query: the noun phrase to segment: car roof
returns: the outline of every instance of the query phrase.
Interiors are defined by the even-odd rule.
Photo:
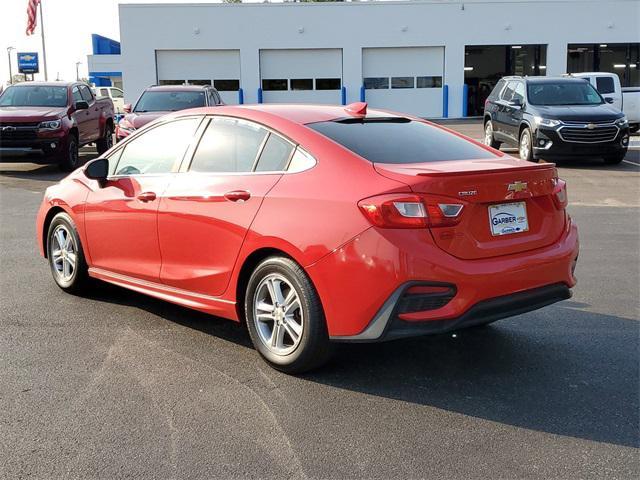
[[[172,92],[179,91],[200,91],[209,88],[213,88],[209,85],[153,85],[146,88],[145,91],[151,90],[156,91],[168,91]]]
[[[549,83],[551,82],[556,83],[560,81],[573,82],[583,82],[586,80],[581,77],[574,77],[570,75],[563,76],[506,76],[501,79],[507,81],[519,80],[528,82],[533,83]]]
[[[27,86],[49,86],[68,87],[73,85],[80,84],[87,85],[82,82],[75,82],[53,81],[29,81],[25,82],[16,83],[10,86],[18,87]]]
[[[248,119],[262,117],[279,118],[293,123],[302,125],[312,123],[353,117],[355,116],[346,110],[347,105],[324,105],[302,104],[246,104],[244,105],[222,106],[205,107],[175,112],[180,116],[187,114],[208,114],[236,116],[243,117]],[[398,113],[374,109],[368,109],[365,118],[380,117],[397,117],[412,118],[411,116],[403,115]],[[360,115],[354,115],[359,118],[364,118]]]

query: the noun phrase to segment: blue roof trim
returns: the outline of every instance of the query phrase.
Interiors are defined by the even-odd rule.
[[[122,72],[88,72],[89,76],[98,77],[120,77],[122,76]]]

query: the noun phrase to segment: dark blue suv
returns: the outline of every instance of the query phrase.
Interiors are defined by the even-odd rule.
[[[569,76],[559,77],[522,77],[514,76],[501,79],[485,102],[484,117],[484,143],[497,149],[503,143],[518,147],[522,159],[533,161],[544,158],[549,160],[582,157],[603,157],[607,164],[617,164],[623,160],[627,152],[629,140],[629,126],[625,115],[606,101],[586,80]]]

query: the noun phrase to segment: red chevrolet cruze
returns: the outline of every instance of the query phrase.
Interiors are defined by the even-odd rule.
[[[570,297],[578,251],[578,231],[565,209],[568,201],[565,186],[552,164],[533,164],[513,158],[427,121],[393,113],[369,110],[364,103],[346,106],[269,105],[207,108],[184,111],[159,119],[47,190],[37,218],[38,245],[49,261],[55,282],[65,291],[80,292],[92,277],[185,306],[245,323],[255,347],[270,364],[283,371],[300,372],[317,366],[328,359],[332,341],[372,342],[454,330],[524,313]]]

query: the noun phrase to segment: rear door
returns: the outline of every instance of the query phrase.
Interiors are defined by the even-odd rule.
[[[78,132],[78,139],[81,145],[90,141],[90,133],[92,129],[92,122],[90,109],[82,109],[80,110],[73,110],[72,117],[75,121]],[[75,103],[79,101],[86,101],[82,95],[79,86],[75,85],[72,89],[72,99],[75,108]]]
[[[523,116],[523,108],[525,100],[525,87],[524,82],[520,81],[515,82],[515,87],[510,102],[520,102],[520,106],[509,104],[505,104],[504,126],[506,134],[515,141],[519,141],[519,130]]]
[[[494,130],[496,139],[501,140],[513,140],[510,134],[509,127],[509,115],[510,115],[508,103],[513,97],[517,83],[516,81],[509,81],[501,93],[499,98],[496,102],[496,112],[494,124]]]
[[[94,141],[100,137],[100,120],[101,116],[100,105],[99,105],[90,89],[85,85],[80,85],[79,88],[82,98],[88,103],[89,107],[87,110],[87,120],[85,124],[85,141]]]
[[[161,281],[167,285],[198,293],[217,296],[226,290],[237,257],[247,232],[265,196],[281,177],[295,146],[278,135],[250,122],[226,117],[214,117],[207,124],[191,160],[171,182],[160,204],[158,223],[160,247],[162,258]]]

